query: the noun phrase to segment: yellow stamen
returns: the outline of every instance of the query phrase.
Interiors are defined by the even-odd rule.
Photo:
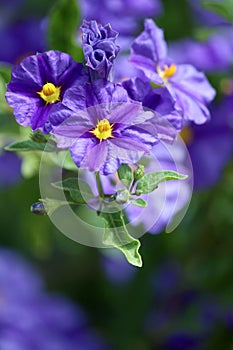
[[[40,96],[46,103],[46,104],[51,103],[55,103],[59,101],[60,101],[60,97],[61,87],[57,87],[53,84],[51,83],[47,83],[45,84],[44,84],[41,91],[39,92],[37,92]]]
[[[164,81],[165,82],[167,83],[169,78],[170,78],[175,75],[177,68],[175,64],[171,64],[170,66],[164,65],[163,69],[161,69],[159,65],[157,68],[157,71],[159,75]]]
[[[115,137],[113,135],[112,137],[112,132],[113,124],[110,124],[108,120],[106,119],[104,119],[99,121],[98,122],[95,129],[91,131],[90,132],[94,134],[100,141],[105,140],[109,138]]]
[[[183,140],[184,141],[186,145],[188,145],[192,143],[194,137],[193,133],[192,128],[187,126],[188,127],[185,127],[181,130],[180,135]]]

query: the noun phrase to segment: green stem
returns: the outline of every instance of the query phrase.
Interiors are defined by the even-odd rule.
[[[101,181],[99,172],[96,172],[96,180],[98,189],[99,195],[101,198],[104,198],[104,193]]]
[[[129,189],[129,191],[131,194],[132,195],[135,193],[132,193],[135,183],[136,185],[137,180],[133,179],[133,181]]]

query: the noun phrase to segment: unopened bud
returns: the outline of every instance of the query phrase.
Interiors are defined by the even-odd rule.
[[[47,142],[47,138],[46,137],[40,130],[36,130],[35,132],[31,134],[31,138],[34,142],[41,143],[45,143]]]
[[[145,172],[144,166],[139,164],[138,166],[134,171],[134,180],[137,181],[139,180],[144,176]]]
[[[116,202],[119,204],[123,204],[127,203],[130,198],[130,192],[126,189],[120,189],[120,190],[116,192],[115,197]]]
[[[33,204],[32,204],[30,208],[30,211],[35,214],[38,215],[45,215],[47,214],[44,206],[42,202],[37,202]]]

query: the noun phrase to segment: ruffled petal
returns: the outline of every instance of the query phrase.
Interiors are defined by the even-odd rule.
[[[165,59],[167,55],[167,46],[164,37],[163,30],[156,26],[155,22],[151,19],[146,19],[144,23],[144,30],[135,40],[132,45],[132,53],[138,55],[145,57],[153,61],[155,65]]]
[[[193,66],[184,64],[177,66],[177,70],[176,73],[170,80],[171,85],[178,91],[179,90],[193,98],[203,103],[209,103],[214,99],[216,92],[210,84],[207,79],[204,73],[197,71]]]

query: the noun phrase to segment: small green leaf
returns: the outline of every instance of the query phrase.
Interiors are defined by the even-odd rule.
[[[10,151],[39,151],[54,152],[56,149],[56,147],[54,143],[46,142],[47,143],[41,142],[39,143],[32,140],[33,139],[29,139],[27,140],[26,140],[15,142],[5,147],[5,150]]]
[[[127,164],[121,164],[120,168],[118,170],[118,176],[123,185],[129,188],[131,184],[133,179],[133,175],[132,170]]]
[[[143,176],[139,182],[138,183],[136,189],[136,193],[137,195],[149,193],[155,190],[161,182],[172,180],[185,180],[187,177],[187,175],[180,174],[176,172],[165,170],[167,171],[162,171],[149,173]]]
[[[122,252],[125,256],[128,262],[133,265],[138,267],[142,267],[142,260],[139,251],[140,245],[140,241],[134,238],[128,233],[124,220],[122,211],[117,211],[113,213],[107,213],[101,212],[100,215],[104,220],[105,224],[105,229],[103,237],[103,242],[106,246],[110,247],[114,247]]]
[[[46,213],[49,215],[53,214],[58,208],[62,206],[70,204],[66,201],[62,201],[54,199],[48,198],[45,199],[40,199],[39,201],[44,204],[43,205]]]
[[[48,36],[49,46],[53,49],[62,51],[70,54],[75,60],[79,61],[83,61],[83,53],[81,47],[78,47],[76,43],[77,35],[77,30],[80,20],[80,15],[77,0],[58,0],[55,4],[51,12],[48,30]]]
[[[134,200],[131,200],[130,202],[131,204],[139,207],[147,207],[148,203],[144,200],[142,198],[138,198]]]
[[[202,3],[205,8],[211,11],[216,13],[228,21],[232,22],[233,20],[233,0],[223,0],[225,1],[217,2],[209,1],[205,1]]]
[[[94,195],[89,185],[84,181],[80,179],[76,178],[68,178],[64,180],[54,183],[52,183],[52,186],[58,189],[60,189],[64,191],[68,191],[73,200],[78,203],[82,204],[86,204],[87,201],[94,197]]]

